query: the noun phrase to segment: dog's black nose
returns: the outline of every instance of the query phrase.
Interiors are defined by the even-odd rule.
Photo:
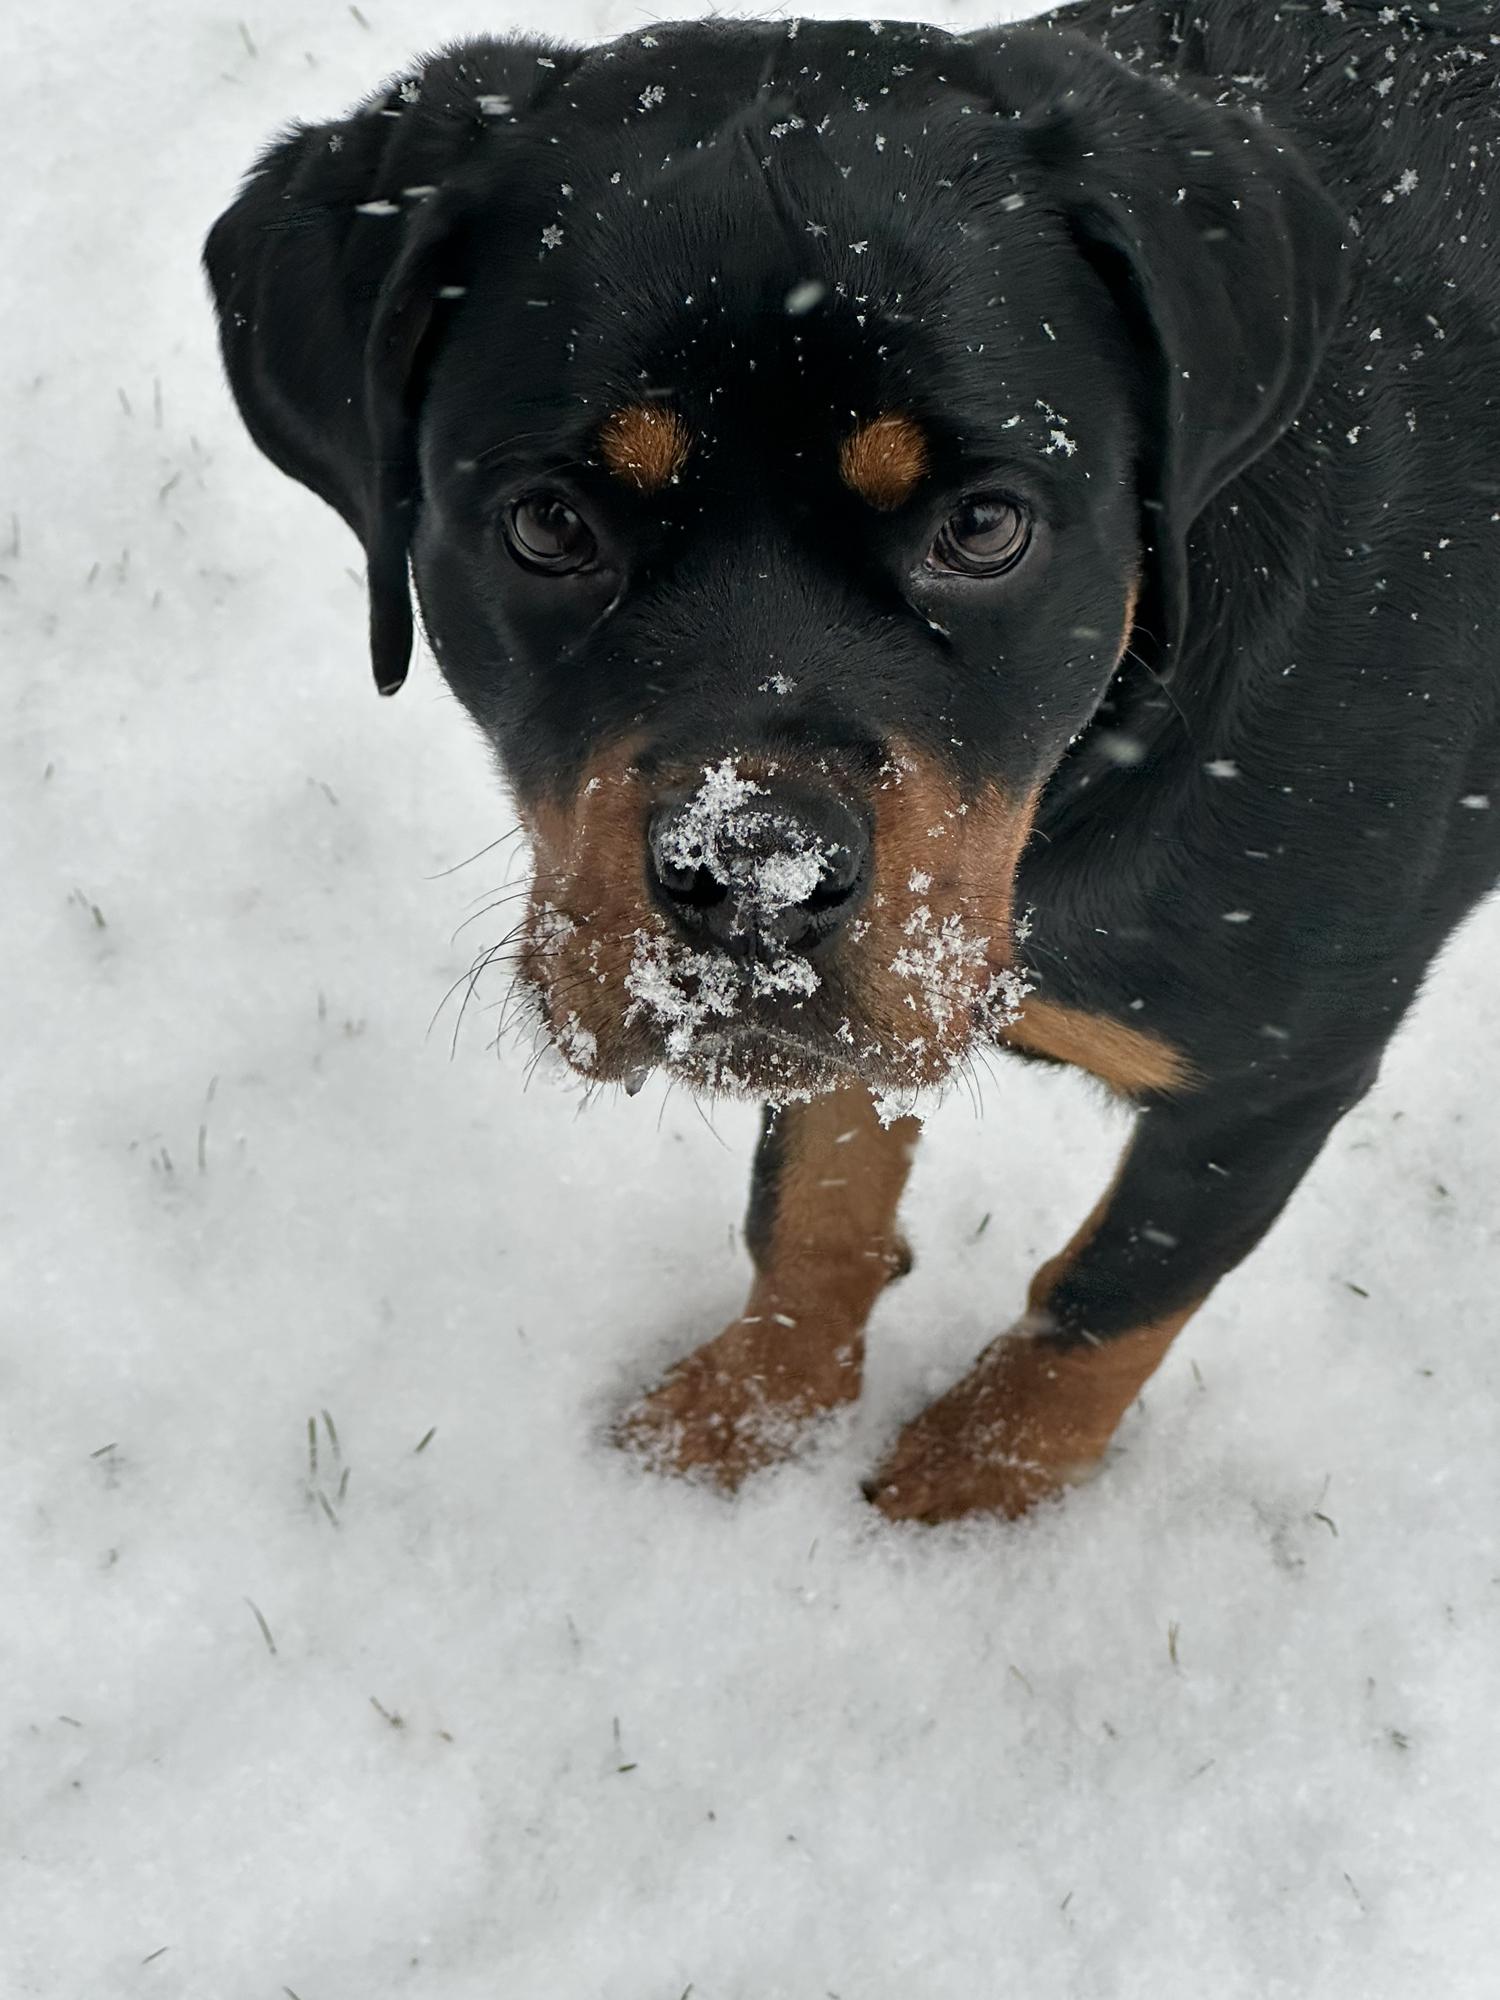
[[[762,948],[807,949],[834,933],[858,905],[869,873],[870,842],[866,827],[852,806],[832,791],[743,780],[724,767],[705,773],[704,783],[691,795],[676,794],[658,804],[648,827],[648,873],[658,900],[683,931],[747,956]]]

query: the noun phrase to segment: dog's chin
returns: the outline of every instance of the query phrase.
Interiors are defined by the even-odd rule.
[[[567,1066],[587,1082],[619,1085],[632,1095],[655,1073],[684,1084],[697,1093],[718,1098],[749,1098],[788,1101],[811,1099],[862,1080],[879,1089],[883,1081],[848,1048],[770,1024],[745,1023],[710,1031],[701,1029],[686,1046],[674,1046],[634,1024],[622,1025],[618,1034],[593,1035],[569,1021],[551,1029],[552,1043]]]
[[[858,1064],[850,1050],[776,1026],[752,1023],[702,1037],[689,1049],[664,1057],[660,1067],[698,1092],[715,1096],[790,1101],[812,1098],[844,1087],[860,1078]]]
[[[549,1029],[554,1047],[570,1069],[587,1082],[620,1086],[633,1096],[653,1074],[677,1081],[703,1096],[787,1103],[812,1099],[859,1083],[892,1103],[943,1086],[963,1060],[969,1044],[939,1048],[918,1041],[894,1051],[870,1039],[863,1042],[844,1033],[826,1034],[797,1018],[750,1018],[698,1028],[690,1039],[666,1036],[627,1014],[585,1030],[574,1015],[560,1021],[548,1007]]]

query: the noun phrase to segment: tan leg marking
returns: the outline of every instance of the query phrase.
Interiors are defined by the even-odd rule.
[[[984,1511],[1013,1517],[1088,1474],[1100,1459],[1117,1425],[1194,1307],[1168,1319],[1095,1345],[1081,1344],[1062,1352],[1020,1330],[1004,1336],[983,1353],[969,1374],[904,1429],[873,1482],[870,1496],[889,1518],[937,1523]]]
[[[920,1128],[915,1118],[881,1126],[867,1090],[851,1086],[785,1111],[771,1225],[757,1255],[757,1272],[744,1314],[719,1335],[675,1365],[660,1385],[628,1410],[617,1427],[617,1442],[642,1454],[661,1470],[704,1476],[731,1491],[750,1473],[793,1454],[810,1426],[858,1397],[862,1379],[865,1322],[881,1290],[909,1261],[894,1220]]]
[[[1113,1182],[1066,1247],[1039,1268],[1028,1291],[1028,1316],[984,1351],[968,1374],[903,1429],[866,1492],[890,1519],[937,1523],[980,1512],[1017,1517],[1039,1501],[1088,1476],[1100,1461],[1119,1423],[1201,1300],[1158,1321],[1099,1342],[1084,1341],[1062,1350],[1044,1338],[1047,1302],[1058,1282],[1097,1230],[1115,1190]]]

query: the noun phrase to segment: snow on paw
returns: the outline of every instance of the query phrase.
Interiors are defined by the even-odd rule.
[[[993,1444],[974,1455],[947,1437],[924,1428],[921,1417],[907,1427],[873,1479],[864,1486],[865,1495],[888,1519],[936,1525],[983,1513],[1016,1519],[1038,1502],[1061,1491],[1070,1478]]]
[[[863,1492],[890,1520],[911,1520],[933,1525],[980,1513],[1017,1518],[1040,1501],[1091,1475],[1108,1439],[1077,1424],[1067,1358],[1021,1334],[994,1342],[965,1377],[906,1426]]]
[[[753,1473],[789,1459],[808,1445],[833,1414],[853,1403],[859,1392],[863,1357],[861,1336],[829,1337],[827,1328],[809,1331],[752,1317],[740,1320],[676,1364],[656,1387],[624,1411],[614,1427],[613,1441],[658,1471],[702,1480],[732,1493]]]

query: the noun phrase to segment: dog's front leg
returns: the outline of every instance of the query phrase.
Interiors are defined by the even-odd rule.
[[[1183,1326],[1219,1279],[1255,1247],[1315,1158],[1334,1124],[1374,1080],[1373,1062],[1337,1082],[1278,1092],[1247,1103],[1243,1087],[1155,1105],[1142,1115],[1110,1189],[1064,1250],[1037,1271],[1022,1321],[988,1348],[967,1375],[905,1428],[866,1492],[889,1517],[934,1523],[981,1511],[1017,1516],[1038,1500],[1087,1475],[1102,1456],[1120,1420]]]
[[[668,1471],[703,1474],[730,1490],[752,1471],[790,1455],[813,1423],[857,1398],[862,1380],[865,1322],[883,1286],[909,1266],[909,1255],[896,1227],[896,1211],[921,1127],[913,1117],[882,1125],[868,1091],[852,1086],[808,1102],[766,1112],[755,1161],[746,1231],[756,1273],[745,1312],[721,1334],[680,1361],[657,1387],[624,1414],[617,1439]]]

